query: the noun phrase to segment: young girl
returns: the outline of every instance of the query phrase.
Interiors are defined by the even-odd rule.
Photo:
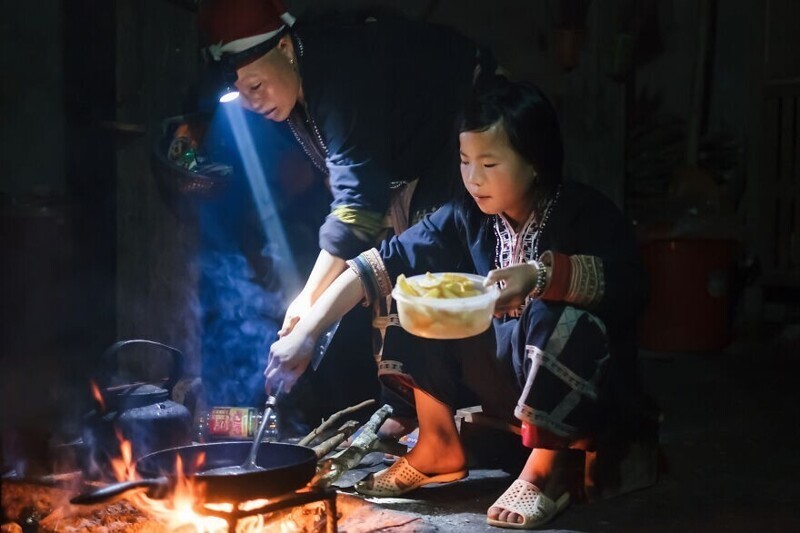
[[[361,301],[369,302],[388,295],[397,276],[434,272],[472,272],[486,276],[486,283],[501,286],[492,328],[479,336],[457,341],[437,341],[414,337],[395,325],[387,329],[381,366],[383,383],[416,404],[420,435],[416,446],[394,465],[365,479],[355,487],[363,494],[394,497],[430,483],[452,482],[467,476],[466,459],[453,418],[460,385],[474,391],[488,415],[522,422],[523,442],[533,449],[519,477],[488,510],[487,522],[500,527],[532,529],[553,518],[569,501],[566,450],[590,443],[625,396],[636,388],[634,324],[644,302],[643,275],[631,227],[611,201],[584,185],[562,181],[563,150],[556,112],[538,89],[498,79],[469,104],[459,137],[464,197],[444,206],[402,234],[348,262],[351,269],[340,275],[292,332],[272,345],[266,376],[268,385],[282,379],[289,386],[308,365],[312,343],[325,327]]]

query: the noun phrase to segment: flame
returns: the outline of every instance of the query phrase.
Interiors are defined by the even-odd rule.
[[[219,533],[228,532],[228,522],[223,518],[203,513],[202,509],[220,514],[228,514],[234,511],[235,504],[226,502],[214,503],[206,502],[202,484],[196,483],[192,477],[185,476],[182,460],[178,455],[175,466],[176,481],[170,496],[164,499],[151,499],[143,492],[137,492],[127,497],[128,501],[149,517],[162,523],[171,531],[180,531],[184,533]],[[240,519],[236,524],[235,533],[255,533],[264,531],[268,527],[270,531],[277,531],[281,533],[294,533],[301,530],[292,522],[281,521],[276,524],[269,524],[269,516],[257,515]],[[127,481],[140,479],[133,464],[131,443],[118,430],[117,437],[120,443],[121,458],[112,460],[112,468],[117,481]],[[238,509],[245,511],[256,509],[268,504],[270,500],[258,499],[239,504]],[[196,472],[205,461],[205,454],[199,454],[192,470]]]
[[[106,411],[106,405],[103,397],[96,383],[92,380],[90,380],[90,385],[93,397],[99,405],[101,413],[102,412]]]

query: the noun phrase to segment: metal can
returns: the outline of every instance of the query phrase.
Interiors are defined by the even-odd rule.
[[[203,412],[197,419],[196,440],[202,442],[225,440],[248,440],[253,438],[261,422],[263,415],[258,409],[251,407],[241,407],[217,406]],[[265,440],[277,440],[277,419],[273,413],[265,434]]]

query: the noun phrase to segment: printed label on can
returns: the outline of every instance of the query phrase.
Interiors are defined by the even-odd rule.
[[[247,438],[249,434],[250,408],[226,407],[216,407],[211,410],[208,423],[208,431],[210,436],[223,436],[233,438]]]

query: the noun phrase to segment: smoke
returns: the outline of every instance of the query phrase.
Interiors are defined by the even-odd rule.
[[[228,106],[226,113],[216,113],[206,141],[218,143],[215,154],[235,160],[236,175],[223,197],[204,202],[200,209],[201,244],[199,254],[200,273],[199,292],[202,326],[202,376],[206,402],[210,405],[262,405],[264,399],[263,374],[270,346],[276,339],[286,306],[300,288],[300,282],[309,272],[318,252],[317,231],[328,210],[330,194],[285,125],[274,124],[257,115],[245,113],[237,106]]]
[[[276,339],[280,321],[283,315],[283,296],[277,292],[271,292],[255,281],[255,272],[243,255],[232,251],[205,250],[201,255],[201,267],[200,300],[203,311],[203,380],[207,402],[213,405],[254,405],[260,403],[264,387],[263,371],[266,365],[270,345]]]

